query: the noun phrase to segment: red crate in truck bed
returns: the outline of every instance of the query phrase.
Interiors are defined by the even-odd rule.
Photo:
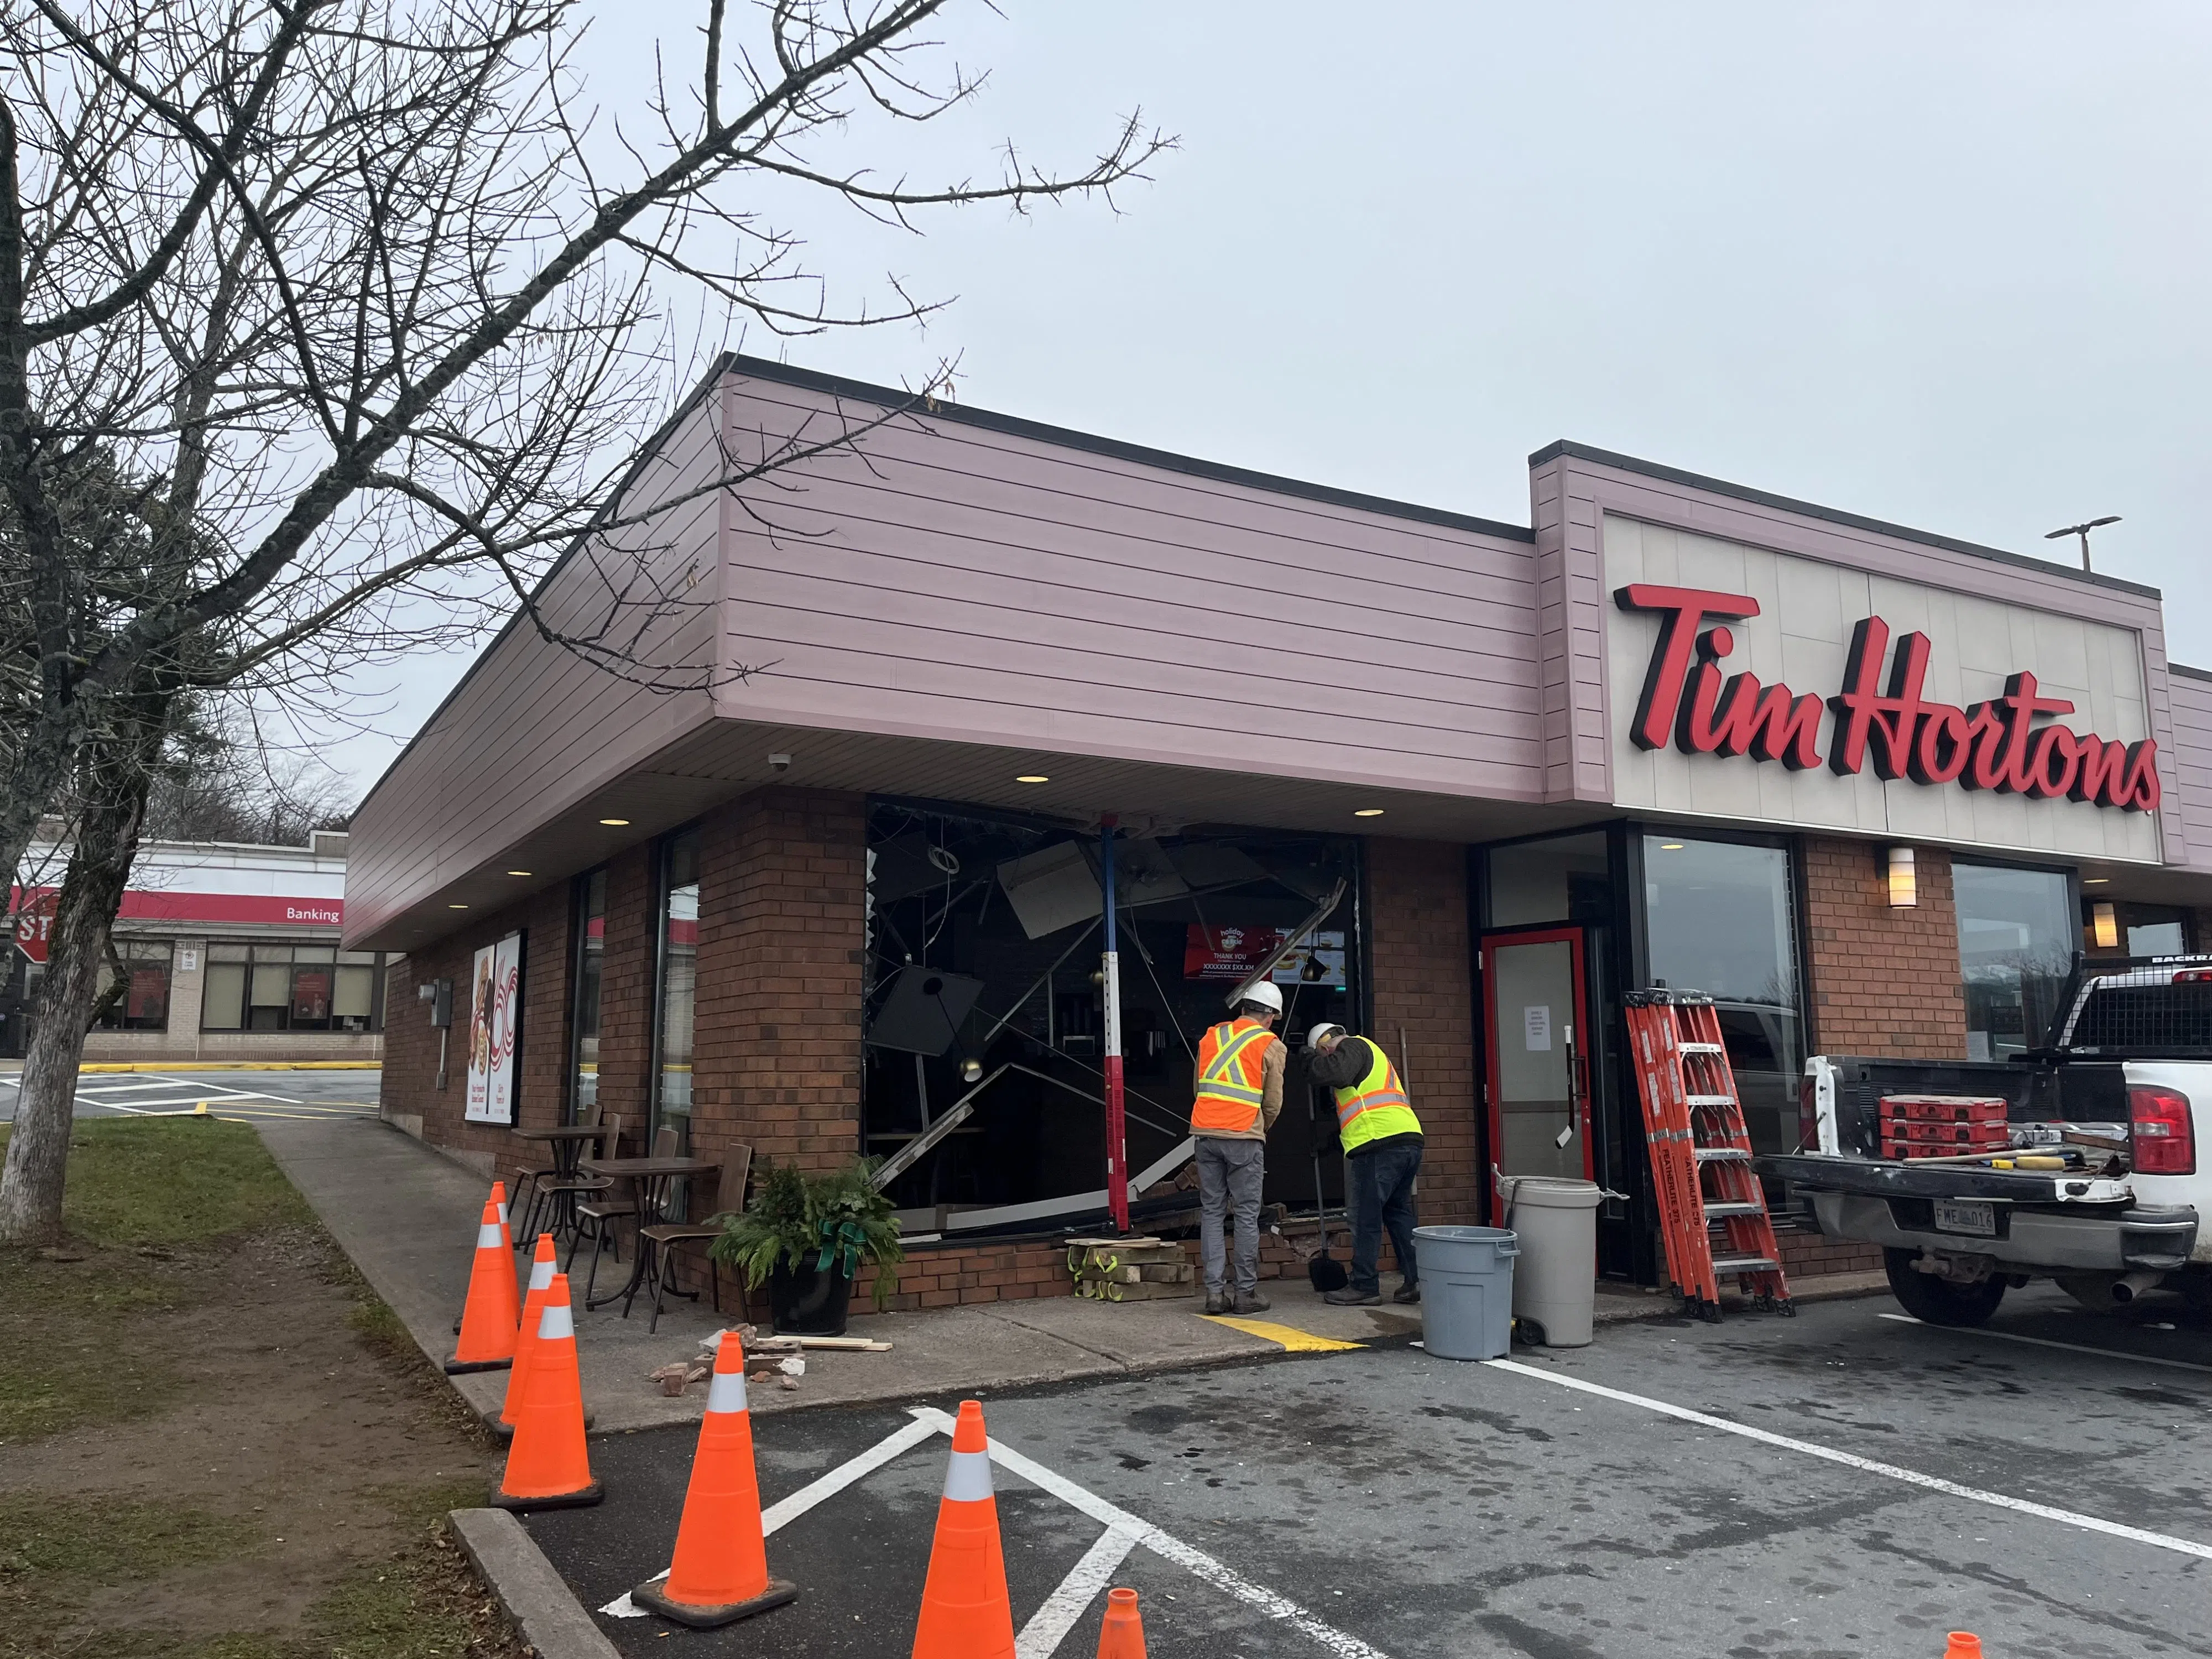
[[[1886,1127],[1892,1120],[1965,1124],[2003,1124],[2008,1118],[2008,1103],[2001,1097],[1923,1095],[1883,1096],[1880,1102],[1880,1115]]]
[[[1954,1146],[1961,1149],[2008,1146],[2010,1133],[2006,1123],[1943,1123],[1893,1120],[1882,1125],[1882,1139],[1907,1141],[1918,1145]]]

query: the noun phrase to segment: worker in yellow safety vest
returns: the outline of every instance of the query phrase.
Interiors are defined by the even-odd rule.
[[[1231,1020],[1208,1029],[1197,1050],[1192,1127],[1200,1181],[1201,1251],[1208,1314],[1262,1312],[1272,1305],[1258,1291],[1259,1224],[1267,1137],[1281,1109],[1287,1051],[1273,1029],[1283,1012],[1282,996],[1272,982],[1262,981],[1243,988]],[[1225,1221],[1233,1209],[1237,1232],[1233,1296],[1226,1249]]]
[[[1334,1091],[1340,1143],[1345,1154],[1346,1197],[1352,1212],[1353,1249],[1348,1285],[1325,1293],[1324,1300],[1345,1306],[1380,1303],[1379,1258],[1382,1232],[1389,1231],[1404,1280],[1393,1298],[1407,1304],[1420,1300],[1414,1245],[1414,1185],[1422,1161],[1424,1136],[1400,1074],[1379,1043],[1350,1034],[1340,1024],[1316,1025],[1307,1036],[1312,1079]]]

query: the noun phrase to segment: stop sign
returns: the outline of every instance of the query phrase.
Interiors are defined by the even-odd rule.
[[[52,889],[17,894],[17,907],[13,921],[15,945],[33,963],[43,964],[48,961],[51,935],[54,922],[58,894]]]

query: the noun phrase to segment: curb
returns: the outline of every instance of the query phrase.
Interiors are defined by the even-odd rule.
[[[448,1517],[454,1532],[481,1577],[501,1602],[538,1659],[619,1659],[618,1653],[512,1512],[498,1509],[479,1508],[452,1510]]]
[[[145,1073],[374,1070],[382,1070],[382,1060],[328,1060],[289,1061],[239,1060],[235,1061],[131,1062],[88,1062],[79,1065],[79,1074]]]

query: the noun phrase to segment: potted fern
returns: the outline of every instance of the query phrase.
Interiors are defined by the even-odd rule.
[[[774,1328],[778,1333],[819,1335],[843,1334],[853,1282],[863,1263],[875,1266],[873,1295],[878,1310],[884,1309],[896,1282],[896,1268],[904,1255],[891,1205],[869,1178],[872,1163],[862,1158],[843,1171],[811,1176],[789,1166],[770,1166],[758,1181],[752,1205],[725,1221],[723,1235],[710,1246],[714,1260],[743,1273],[749,1289],[768,1285]]]

